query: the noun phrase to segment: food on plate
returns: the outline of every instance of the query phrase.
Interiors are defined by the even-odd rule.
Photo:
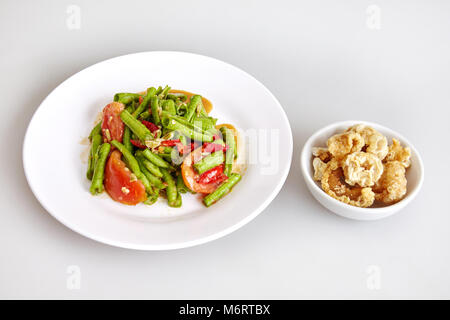
[[[146,204],[154,204],[160,197],[166,198],[169,207],[182,207],[182,193],[197,193],[203,195],[203,203],[208,207],[215,203],[229,193],[240,180],[244,170],[242,163],[243,154],[238,130],[231,124],[216,124],[217,120],[208,114],[212,109],[212,103],[202,96],[179,90],[173,90],[168,86],[158,88],[152,87],[141,93],[116,93],[114,100],[103,108],[101,120],[92,130],[89,136],[91,145],[86,176],[91,182],[90,191],[94,196],[105,191],[113,200],[127,205]]]
[[[394,137],[390,146],[386,137],[372,127],[362,124],[358,124],[348,128],[345,132],[338,133],[330,137],[327,141],[327,147],[312,147],[312,165],[314,172],[314,180],[318,181],[325,192],[332,197],[347,204],[360,207],[370,207],[377,204],[390,205],[403,199],[407,191],[406,169],[410,166],[411,151],[409,147],[405,147]]]

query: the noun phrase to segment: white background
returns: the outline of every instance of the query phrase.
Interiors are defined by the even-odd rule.
[[[450,114],[450,1],[202,1],[0,1],[0,64],[1,112],[0,131],[1,147],[0,298],[371,298],[450,298],[449,126]],[[110,247],[85,238],[69,230],[47,214],[31,193],[23,174],[21,146],[27,125],[34,111],[54,87],[71,75],[94,63],[122,54],[154,50],[177,50],[204,54],[232,63],[253,75],[267,86],[281,102],[290,120],[294,137],[294,154],[290,174],[280,194],[260,216],[237,232],[211,243],[192,248],[165,252],[141,252]],[[315,130],[334,121],[357,119],[377,122],[400,132],[414,143],[423,156],[426,177],[422,191],[413,203],[399,214],[378,222],[356,222],[335,216],[319,205],[307,191],[299,170],[299,154],[303,143]],[[81,8],[81,30],[69,30],[66,9],[72,3]],[[68,266],[77,265],[81,271],[81,289],[72,291],[66,287]],[[370,29],[368,5],[377,5],[381,12],[381,29]],[[368,286],[375,277],[380,278],[380,286]],[[62,115],[54,121],[70,121],[70,115]],[[367,272],[373,264],[381,274]],[[48,148],[58,148],[48,140]]]

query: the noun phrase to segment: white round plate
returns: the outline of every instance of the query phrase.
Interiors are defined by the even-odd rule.
[[[29,184],[36,197],[49,213],[69,228],[87,237],[111,245],[127,248],[146,250],[165,250],[193,246],[219,238],[239,228],[257,216],[275,197],[282,187],[290,168],[292,153],[292,134],[287,117],[280,104],[264,85],[242,70],[221,61],[200,55],[178,52],[143,52],[110,59],[91,66],[72,76],[61,84],[44,100],[35,113],[30,123],[24,140],[23,153],[24,170]],[[90,183],[86,178],[86,155],[88,146],[79,142],[87,137],[98,114],[117,92],[139,92],[151,86],[167,84],[176,89],[181,89],[200,94],[208,98],[213,104],[211,115],[219,119],[218,123],[232,123],[243,133],[274,133],[277,138],[275,147],[264,152],[270,151],[270,157],[259,159],[259,145],[266,147],[264,137],[256,142],[248,138],[249,161],[247,170],[241,181],[229,195],[209,208],[204,207],[198,195],[183,195],[183,208],[169,208],[164,198],[151,206],[127,206],[113,201],[105,194],[93,197],[89,192]]]

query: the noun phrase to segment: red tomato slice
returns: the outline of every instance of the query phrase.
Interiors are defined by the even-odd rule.
[[[181,169],[183,180],[186,186],[191,190],[198,193],[208,194],[214,192],[221,182],[216,182],[205,184],[199,183],[198,181],[200,177],[198,173],[194,170],[193,165],[195,161],[201,159],[202,153],[202,147],[200,147],[191,152],[184,160],[181,166]]]
[[[112,102],[104,107],[103,111],[102,132],[103,138],[105,142],[109,142],[113,140],[118,140],[116,141],[122,142],[123,139],[124,125],[120,117],[120,113],[124,110],[124,104],[117,102]]]
[[[114,150],[111,154],[107,162],[105,170],[105,179],[104,181],[105,189],[112,199],[121,203],[129,205],[135,205],[147,199],[145,188],[142,182],[134,177],[134,181],[132,178],[131,171],[127,168],[125,164],[121,159],[121,154],[118,150]]]

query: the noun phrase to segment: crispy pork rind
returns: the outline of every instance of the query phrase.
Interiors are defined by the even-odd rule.
[[[348,128],[346,132],[354,132],[359,133],[362,137],[364,141],[364,145],[365,151],[374,154],[382,160],[385,158],[389,150],[387,138],[379,132],[371,127],[367,126],[363,124],[359,124]]]
[[[409,147],[402,147],[400,141],[396,140],[398,139],[393,138],[392,141],[392,145],[389,146],[389,150],[384,160],[386,162],[395,161],[399,161],[406,168],[410,167],[410,163],[411,151]]]
[[[399,161],[391,161],[384,164],[384,170],[383,174],[379,180],[373,188],[375,195],[376,200],[380,201],[386,204],[392,204],[397,202],[401,200],[405,195],[407,191],[407,187],[406,170],[405,166]]]
[[[328,165],[324,162],[318,157],[317,157],[313,159],[314,176],[315,177],[313,177],[315,181],[321,181],[322,179],[323,173],[325,169],[327,166]]]
[[[312,149],[312,153],[314,157],[318,157],[322,162],[327,163],[333,157],[331,153],[329,152],[327,148],[321,147],[313,147]]]
[[[345,181],[351,186],[358,185],[362,187],[369,187],[374,185],[378,180],[381,176],[383,172],[383,165],[381,160],[375,155],[370,153],[362,152],[356,152],[346,156],[342,163],[342,167],[344,172],[345,177]]]
[[[345,183],[345,177],[342,169],[339,165],[339,161],[332,159],[324,170],[321,182],[322,188],[327,194],[336,199],[347,204],[359,207],[368,207],[372,205],[375,199],[375,195],[369,187],[350,186]]]
[[[342,159],[348,154],[356,152],[361,151],[364,145],[364,140],[360,134],[355,132],[345,132],[340,134],[337,134],[329,138],[327,142],[328,150],[332,155],[338,159]]]

